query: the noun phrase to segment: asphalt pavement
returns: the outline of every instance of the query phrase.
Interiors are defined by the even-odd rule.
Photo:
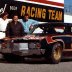
[[[58,64],[53,64],[47,63],[47,62],[43,60],[31,59],[25,59],[25,61],[13,63],[7,62],[6,60],[2,59],[0,61],[0,72],[72,72],[72,59],[68,60],[63,60]]]

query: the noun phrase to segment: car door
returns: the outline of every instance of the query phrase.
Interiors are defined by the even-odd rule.
[[[72,55],[72,29],[71,25],[67,25],[65,28],[65,30],[64,37],[65,35],[64,40],[65,46],[63,54],[65,58],[65,55],[67,57],[71,57]]]
[[[69,25],[68,24],[65,28],[65,49],[70,50],[71,48],[71,44],[72,40],[70,39],[72,39],[71,32],[71,26]]]
[[[71,27],[71,50],[72,48],[72,25]]]

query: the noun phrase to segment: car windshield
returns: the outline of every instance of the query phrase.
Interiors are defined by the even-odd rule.
[[[65,29],[65,27],[61,26],[62,27],[58,26],[46,25],[36,25],[33,27],[34,28],[30,30],[30,34],[52,34],[59,33],[63,33]]]

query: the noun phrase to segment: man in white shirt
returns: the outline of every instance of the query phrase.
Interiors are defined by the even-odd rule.
[[[0,18],[0,39],[4,38],[5,37],[5,33],[7,25],[9,20],[7,19],[8,17],[8,13],[6,12],[2,14],[2,18]]]

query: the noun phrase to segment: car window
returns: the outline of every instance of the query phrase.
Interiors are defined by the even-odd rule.
[[[43,29],[42,29],[40,27],[36,28],[33,32],[34,33],[43,33]]]
[[[56,32],[60,33],[64,33],[65,29],[65,27],[56,27],[54,28]]]
[[[55,31],[53,27],[42,26],[40,27],[36,27],[33,32],[33,34],[50,34],[55,33]]]

